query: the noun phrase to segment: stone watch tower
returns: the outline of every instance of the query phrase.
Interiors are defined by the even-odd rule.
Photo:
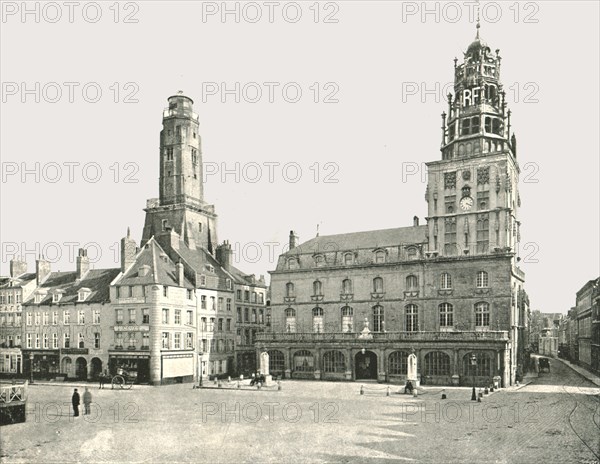
[[[204,202],[202,157],[198,115],[193,112],[193,100],[180,92],[176,95],[168,98],[169,107],[163,111],[163,129],[160,134],[160,161],[159,198],[147,200],[146,216],[142,239],[143,246],[151,237],[170,229],[178,233],[185,241],[190,248],[203,247],[212,252],[212,244],[217,242],[217,217],[213,205],[209,205]]]
[[[520,205],[518,190],[519,167],[516,158],[516,138],[511,131],[510,112],[506,107],[505,96],[500,79],[501,58],[497,49],[493,54],[489,46],[480,38],[478,21],[476,37],[464,54],[463,64],[458,64],[458,59],[454,59],[454,95],[448,95],[448,113],[442,113],[441,160],[427,163],[429,176],[426,197],[428,204],[428,232],[430,256],[486,255],[492,253],[516,251],[519,239],[519,223],[517,219],[517,210]]]

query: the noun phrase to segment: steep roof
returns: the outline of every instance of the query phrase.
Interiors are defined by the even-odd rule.
[[[313,254],[318,252],[331,251],[338,251],[362,249],[375,249],[381,247],[387,247],[423,243],[427,241],[427,235],[428,227],[425,225],[417,226],[357,232],[333,235],[322,236],[318,236],[303,243],[284,254],[286,255],[305,254]]]
[[[180,286],[178,279],[176,265],[169,256],[156,241],[152,237],[139,252],[133,265],[126,270],[124,275],[115,282],[116,285],[138,285],[157,284],[171,286]],[[193,284],[184,277],[184,287],[189,288],[194,288]],[[140,269],[146,265],[149,269],[145,275],[140,275]]]
[[[264,281],[262,282],[251,275],[246,274],[231,264],[227,269],[227,270],[234,278],[238,284],[255,286],[263,288],[268,287]]]
[[[6,277],[0,278],[0,288],[17,288],[30,282],[36,279],[36,273],[24,273],[14,278]]]
[[[108,302],[110,298],[109,288],[112,281],[119,273],[121,269],[90,269],[81,280],[77,280],[77,274],[75,271],[71,272],[51,272],[43,284],[37,288],[48,291],[45,297],[41,300],[40,304],[58,304],[60,305],[77,302],[79,289],[86,288],[92,291],[85,300],[85,303],[101,303]],[[52,303],[52,294],[56,291],[60,291],[63,295],[58,303]],[[23,305],[34,305],[34,294]]]

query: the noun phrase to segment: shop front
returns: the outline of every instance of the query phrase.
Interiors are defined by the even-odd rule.
[[[60,354],[59,350],[23,350],[24,373],[28,376],[40,380],[48,380],[57,377],[60,373]]]
[[[109,355],[109,365],[108,370],[110,375],[114,376],[121,372],[126,375],[129,381],[138,384],[148,384],[150,381],[150,355],[146,354],[122,352],[115,353],[111,352]]]

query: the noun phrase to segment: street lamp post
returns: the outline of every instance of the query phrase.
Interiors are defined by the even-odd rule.
[[[477,399],[475,387],[475,374],[477,363],[477,359],[475,355],[476,354],[472,354],[470,359],[471,363],[473,382],[471,401],[476,401]]]
[[[33,363],[34,357],[33,353],[30,353],[29,357],[30,363],[30,384],[32,384],[34,383],[33,376]]]
[[[201,350],[199,353],[199,388],[202,388],[203,386],[203,361],[202,359],[203,353]]]

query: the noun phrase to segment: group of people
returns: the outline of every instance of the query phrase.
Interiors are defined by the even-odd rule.
[[[92,395],[88,387],[85,387],[85,390],[83,394],[84,415],[90,415],[90,406],[92,402]],[[79,393],[77,388],[75,388],[72,397],[72,405],[75,418],[79,416],[79,407],[81,403],[81,396]],[[99,376],[99,389],[104,389],[104,386],[107,380],[111,378],[106,369]]]
[[[90,407],[92,400],[92,395],[87,386],[83,394],[84,415],[90,415]],[[76,387],[72,396],[72,404],[75,418],[79,416],[79,407],[81,403],[81,398]]]
[[[252,386],[259,383],[264,384],[266,379],[265,375],[261,374],[260,374],[257,372],[256,374],[252,374],[252,378],[250,384]]]

